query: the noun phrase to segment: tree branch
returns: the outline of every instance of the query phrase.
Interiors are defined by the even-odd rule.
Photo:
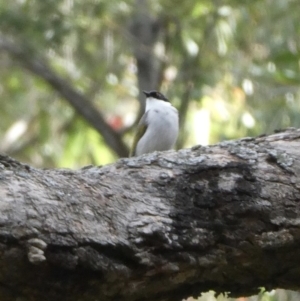
[[[155,153],[129,159],[123,159],[114,164],[103,167],[88,167],[77,171],[65,170],[39,170],[19,163],[7,157],[0,156],[0,268],[0,300],[14,300],[18,297],[33,300],[73,300],[178,300],[191,295],[197,296],[203,291],[213,289],[218,292],[229,291],[236,295],[244,295],[256,293],[258,287],[300,289],[300,222],[300,130],[292,129],[269,136],[225,142],[211,147],[196,147],[176,152]]]
[[[103,117],[100,113],[88,99],[78,91],[76,91],[71,85],[52,71],[45,61],[33,56],[32,53],[29,53],[19,45],[13,43],[2,36],[0,36],[0,50],[3,50],[7,52],[16,59],[26,68],[36,75],[40,77],[44,80],[68,102],[75,110],[82,117],[92,126],[96,129],[103,138],[107,145],[120,157],[128,157],[128,149],[122,140],[121,136],[108,125]]]

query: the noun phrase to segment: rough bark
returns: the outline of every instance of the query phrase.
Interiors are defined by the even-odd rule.
[[[269,289],[278,287],[296,290],[300,289],[300,130],[291,129],[270,136],[225,142],[209,147],[196,147],[175,152],[155,153],[129,159],[121,159],[114,164],[103,167],[87,167],[76,171],[59,169],[55,170],[42,170],[23,165],[7,157],[0,156],[0,300],[7,300],[89,300],[176,300],[208,290],[229,291],[236,295],[254,294],[261,285]]]

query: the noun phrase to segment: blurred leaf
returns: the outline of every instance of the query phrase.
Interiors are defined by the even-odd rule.
[[[182,137],[183,146],[189,146],[199,143],[215,143],[221,140],[270,133],[275,129],[290,126],[300,127],[299,112],[300,103],[299,82],[300,40],[299,10],[300,4],[298,0],[282,0],[249,1],[227,0],[221,3],[205,0],[200,2],[189,0],[176,5],[171,0],[149,1],[148,15],[158,20],[160,34],[155,50],[157,57],[157,71],[160,75],[161,90],[166,93],[176,106],[185,110],[181,100],[187,101],[188,105]],[[53,69],[89,98],[109,121],[118,116],[120,126],[129,127],[135,119],[138,104],[136,61],[132,49],[132,36],[129,29],[137,5],[135,0],[119,1],[88,0],[84,2],[78,0],[58,2],[54,0],[25,0],[21,1],[1,1],[0,6],[0,31],[32,49],[33,54],[37,51],[47,58]],[[60,97],[57,93],[41,80],[23,70],[5,54],[0,53],[0,105],[0,140],[15,121],[22,119],[33,120],[26,134],[20,141],[34,138],[34,143],[24,144],[24,148],[13,154],[21,159],[40,166],[80,166],[86,164],[105,164],[116,159],[105,146],[103,141],[96,132],[88,127]],[[130,144],[132,131],[125,137]]]

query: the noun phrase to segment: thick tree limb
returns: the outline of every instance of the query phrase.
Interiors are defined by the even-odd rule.
[[[34,57],[19,45],[17,45],[8,40],[4,37],[0,35],[0,50],[3,50],[9,53],[12,57],[16,59],[27,69],[44,80],[56,91],[74,108],[77,113],[81,116],[101,134],[107,145],[120,157],[127,157],[129,152],[127,147],[122,140],[120,134],[113,130],[106,122],[104,118],[101,114],[87,98],[78,91],[71,87],[70,84],[53,72],[53,70],[47,65],[46,61],[43,61],[36,57]]]
[[[176,152],[155,153],[135,158],[118,160],[115,164],[102,167],[88,167],[77,171],[67,170],[38,170],[5,157],[0,157],[0,300],[7,300],[66,300],[176,300],[211,289],[218,291],[230,291],[237,295],[256,293],[258,287],[300,289],[300,130],[291,130],[269,136],[226,142],[210,147],[196,147]]]

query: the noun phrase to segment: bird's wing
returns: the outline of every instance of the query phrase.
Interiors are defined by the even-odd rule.
[[[132,147],[130,153],[129,157],[135,156],[136,148],[138,142],[142,137],[146,131],[148,126],[147,116],[148,114],[148,110],[141,118],[139,122],[137,127],[137,131],[135,134],[135,135]]]

